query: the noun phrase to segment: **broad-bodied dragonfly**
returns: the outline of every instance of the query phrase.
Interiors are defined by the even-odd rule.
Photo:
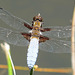
[[[71,33],[71,26],[50,26],[46,28],[43,28],[43,20],[41,16],[40,15],[39,13],[37,16],[33,17],[32,25],[27,22],[24,20],[17,17],[16,17],[7,11],[1,8],[0,9],[0,19],[5,22],[8,26],[12,27],[12,29],[8,29],[3,27],[0,27],[0,40],[3,40],[11,44],[19,46],[26,46],[28,45],[28,41],[29,43],[27,57],[27,63],[29,68],[31,69],[34,65],[37,59],[38,53],[39,48],[41,50],[42,50],[55,53],[69,53],[71,52],[70,47],[71,47],[70,43]]]

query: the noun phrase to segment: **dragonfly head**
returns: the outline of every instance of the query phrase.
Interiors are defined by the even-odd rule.
[[[40,20],[38,21],[43,22],[43,20],[41,16],[40,17],[40,12],[38,15],[33,17],[33,21],[35,21]]]
[[[42,27],[43,22],[43,18],[39,15],[41,14],[39,12],[38,15],[33,17],[32,26],[37,24],[41,26]]]

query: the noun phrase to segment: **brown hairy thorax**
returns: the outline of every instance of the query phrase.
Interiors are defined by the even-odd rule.
[[[30,33],[21,33],[24,37],[25,38],[29,41],[33,38],[35,38],[39,39],[39,43],[44,42],[47,40],[49,40],[49,38],[40,34],[40,32],[50,31],[52,29],[50,28],[42,28],[42,25],[43,19],[40,15],[39,13],[38,15],[33,17],[32,26],[28,25],[29,24],[24,23],[24,26],[33,31]]]

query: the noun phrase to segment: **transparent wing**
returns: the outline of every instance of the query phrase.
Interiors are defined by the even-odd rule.
[[[70,42],[71,38],[71,26],[52,26],[50,27],[51,29],[52,30],[44,33],[43,31],[43,35],[48,37],[51,39],[47,41],[46,42],[40,43],[40,50],[42,50],[55,53],[70,53],[71,51],[71,40]],[[48,26],[48,28],[49,28],[49,27]]]
[[[47,52],[60,53],[70,53],[71,51],[71,42],[69,41],[60,40],[59,38],[59,40],[55,39],[50,39],[52,40],[49,40],[43,43],[40,43],[40,50],[47,51]]]
[[[43,34],[44,36],[47,36],[51,38],[52,37],[52,38],[70,38],[71,37],[71,26],[50,26],[50,27],[48,27],[48,28],[51,28],[51,31],[43,32]],[[47,28],[47,27],[46,28]]]
[[[60,53],[69,53],[70,51],[70,42],[66,40],[71,37],[71,26],[51,26],[47,28],[51,28],[52,30],[47,32],[43,32],[43,35],[48,37],[51,39],[43,43],[40,43],[41,47],[40,45],[40,50],[44,50],[49,52]],[[19,31],[20,32],[26,32],[27,31],[28,33],[28,29],[24,26],[24,23],[28,25],[30,25],[30,24],[23,20],[19,18],[12,15],[12,14],[1,8],[0,9],[0,19],[2,19],[6,24],[15,29]],[[27,40],[19,33],[17,31],[13,31],[8,29],[2,28],[0,26],[0,39],[3,40],[4,40],[9,43],[20,46],[25,46],[27,44]],[[56,39],[53,39],[54,38]]]
[[[16,31],[14,31],[4,28],[0,27],[0,40],[3,40],[11,44],[19,46],[28,46],[28,42],[21,34]]]
[[[28,25],[31,25],[24,20],[17,17],[16,17],[7,11],[1,8],[0,9],[0,19],[6,23],[8,25],[13,28],[17,30],[19,30],[19,32],[24,32],[28,31],[28,27],[27,29],[24,25],[24,23]]]

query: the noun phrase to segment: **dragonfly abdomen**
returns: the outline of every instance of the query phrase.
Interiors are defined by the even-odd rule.
[[[34,66],[37,59],[39,46],[39,39],[36,38],[32,38],[29,45],[28,49],[27,58],[27,62],[29,69],[33,68],[33,66]]]

